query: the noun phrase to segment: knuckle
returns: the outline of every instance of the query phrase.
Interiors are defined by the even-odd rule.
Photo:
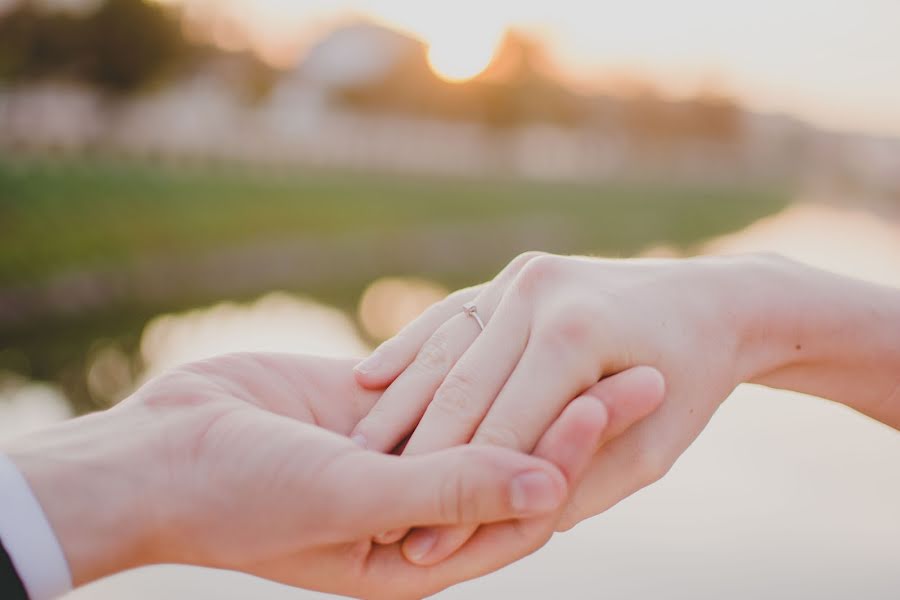
[[[557,308],[555,316],[556,324],[563,329],[582,331],[586,329],[591,329],[593,326],[602,316],[603,311],[595,303],[581,300],[564,303]]]
[[[521,269],[515,279],[515,286],[519,293],[526,297],[532,296],[545,285],[557,277],[561,269],[562,263],[561,257],[550,255],[543,255],[532,258]]]
[[[513,274],[517,273],[533,260],[544,256],[548,256],[547,252],[537,251],[528,251],[519,255],[510,263],[509,268]]]
[[[524,441],[517,431],[512,427],[501,425],[492,425],[479,430],[476,436],[475,441],[482,444],[512,449],[524,449]]]
[[[473,511],[473,503],[476,499],[473,486],[463,470],[463,465],[461,460],[452,477],[448,477],[442,484],[439,502],[439,512],[445,523],[461,523],[466,522]]]
[[[547,341],[567,346],[582,346],[591,340],[593,332],[592,310],[586,304],[576,303],[570,303],[555,310],[547,320],[546,326],[539,330],[542,336],[548,338]]]
[[[461,373],[451,372],[435,393],[433,404],[448,413],[461,416],[470,415],[473,411],[472,379]]]
[[[450,343],[448,335],[442,331],[438,331],[426,342],[420,350],[416,358],[415,363],[421,368],[431,371],[435,371],[443,369],[447,367],[449,363],[450,357],[449,347]]]

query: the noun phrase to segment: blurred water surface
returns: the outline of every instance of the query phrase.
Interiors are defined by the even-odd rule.
[[[814,598],[818,600],[858,597],[896,599],[900,586],[897,558],[900,554],[900,433],[839,406],[800,395],[744,385],[725,403],[708,428],[664,480],[566,534],[557,536],[547,547],[526,560],[492,576],[446,591],[440,598],[625,598]],[[185,314],[160,316],[146,327],[140,347],[150,375],[184,361],[232,350],[281,350],[335,355],[362,354],[367,348],[352,320],[337,310],[283,294],[272,294],[250,305],[222,305]],[[900,226],[870,214],[801,203],[735,234],[709,242],[704,249],[714,252],[778,251],[816,265],[874,281],[900,286]],[[177,567],[159,567],[121,575],[72,593],[67,600],[151,599],[177,597],[223,600],[242,598],[296,599],[322,597],[238,575]],[[1,436],[67,416],[64,402],[52,389],[21,382],[0,391],[11,403],[2,403]],[[396,330],[397,314],[378,312],[386,300],[370,298],[366,313],[370,328],[381,313]],[[408,291],[415,297],[440,297],[440,290],[414,281]],[[391,305],[391,294],[404,292],[403,284],[393,281],[375,288]],[[23,410],[22,394],[42,397],[35,410]],[[406,319],[422,308],[414,303]]]

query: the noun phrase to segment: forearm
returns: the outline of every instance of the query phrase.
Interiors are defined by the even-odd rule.
[[[750,382],[816,395],[840,402],[896,428],[900,428],[900,290],[868,283],[811,268],[785,259],[764,257],[750,259],[730,278],[730,286],[740,294],[734,300],[742,317],[743,380]]]
[[[20,439],[2,449],[10,458],[25,478],[42,508],[63,550],[76,587],[115,573],[150,562],[153,550],[148,546],[153,533],[146,506],[152,499],[143,491],[153,474],[130,441],[140,437],[130,423],[117,421],[115,414],[104,413],[61,424],[43,432]]]

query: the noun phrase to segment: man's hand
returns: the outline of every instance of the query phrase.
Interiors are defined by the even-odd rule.
[[[26,439],[5,450],[27,477],[62,544],[77,585],[132,567],[160,563],[179,563],[237,570],[299,587],[361,597],[382,598],[421,597],[501,567],[535,550],[548,540],[569,486],[578,482],[612,415],[647,402],[658,374],[645,370],[625,375],[604,402],[589,398],[570,405],[543,437],[533,457],[498,448],[466,446],[419,457],[398,457],[362,450],[346,437],[380,397],[380,393],[363,390],[353,379],[351,362],[281,355],[233,355],[189,365],[154,380],[115,409],[68,423]],[[416,545],[373,546],[371,536],[395,528],[487,523],[468,545],[446,562],[434,567],[413,566],[404,555],[418,552]]]

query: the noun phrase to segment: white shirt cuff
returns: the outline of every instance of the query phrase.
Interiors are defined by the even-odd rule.
[[[0,538],[31,600],[54,600],[72,590],[72,582],[69,567],[62,549],[40,505],[24,477],[12,461],[0,453]]]

